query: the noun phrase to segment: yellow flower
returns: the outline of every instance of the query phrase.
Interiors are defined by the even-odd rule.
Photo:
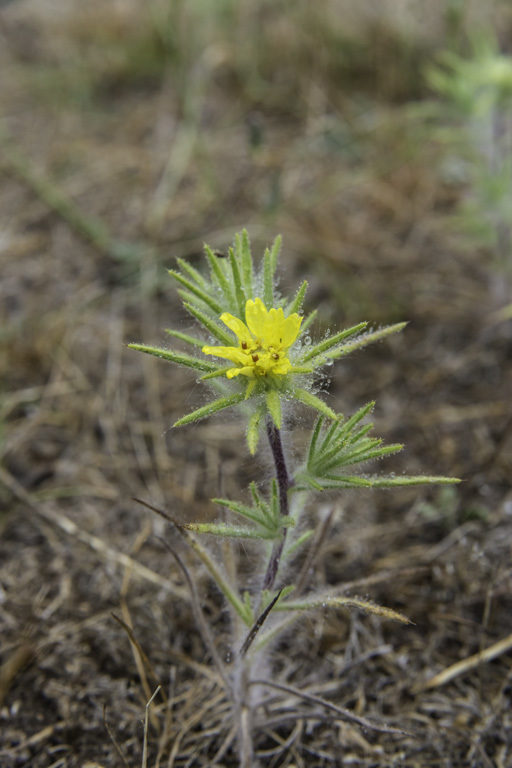
[[[241,374],[250,377],[257,377],[271,375],[285,375],[291,370],[292,364],[286,355],[299,333],[302,319],[296,312],[285,318],[283,308],[267,310],[260,298],[246,301],[245,313],[246,323],[228,313],[223,313],[219,319],[238,337],[239,346],[221,347],[204,346],[201,352],[230,360],[236,365],[225,373],[229,379]]]

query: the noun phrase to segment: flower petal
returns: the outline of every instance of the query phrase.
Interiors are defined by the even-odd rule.
[[[285,375],[291,370],[292,366],[288,358],[284,358],[278,362],[273,368],[272,372],[276,374]]]
[[[204,354],[208,354],[227,359],[235,363],[242,365],[247,364],[248,360],[247,353],[244,352],[236,347],[206,346],[201,349]]]
[[[226,376],[230,379],[241,374],[251,377],[255,375],[255,371],[254,366],[245,366],[247,367],[234,368],[227,371]]]
[[[276,309],[272,308],[268,313],[263,326],[262,336],[264,337],[267,346],[281,346],[281,334],[280,330],[284,320],[284,314],[282,308]]]
[[[241,343],[244,342],[250,346],[254,343],[250,332],[246,325],[238,318],[235,317],[229,313],[223,313],[220,317],[220,319],[230,330],[234,332]]]
[[[285,319],[281,329],[282,337],[282,343],[285,348],[287,348],[292,345],[297,338],[303,318],[296,313],[294,313]]]
[[[265,326],[268,314],[267,310],[261,299],[257,298],[254,300],[248,300],[246,304],[246,320],[248,328],[255,338],[260,338],[264,336]]]

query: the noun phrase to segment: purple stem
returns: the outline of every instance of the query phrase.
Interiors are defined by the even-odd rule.
[[[289,511],[288,500],[288,492],[293,482],[289,476],[286,464],[280,430],[275,425],[269,417],[266,427],[268,439],[273,455],[276,472],[276,477],[278,485],[280,513],[283,516],[288,516]],[[262,590],[268,590],[272,589],[276,578],[285,541],[286,529],[283,530],[281,539],[275,542],[273,548],[266,573],[263,582]]]

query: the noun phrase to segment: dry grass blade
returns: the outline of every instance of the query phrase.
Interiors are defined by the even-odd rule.
[[[493,660],[512,649],[512,633],[510,635],[482,651],[475,654],[448,667],[424,683],[414,688],[414,692],[436,688],[441,686],[461,675],[483,664]]]
[[[236,587],[232,587],[207,551],[189,532],[185,526],[181,525],[171,516],[166,512],[140,499],[133,499],[173,524],[177,530],[209,572],[213,580],[240,617],[242,617],[248,623],[248,614],[247,607],[240,597]]]
[[[18,673],[28,665],[33,659],[35,655],[35,650],[32,645],[25,643],[15,650],[13,654],[0,666],[0,707],[2,706],[7,696],[11,686]]]
[[[307,702],[323,707],[336,715],[338,719],[346,720],[356,723],[362,727],[374,731],[402,736],[412,735],[406,731],[374,723],[365,718],[361,717],[346,709],[338,706],[318,696],[306,692],[291,686],[267,680],[251,680],[249,685],[254,686],[258,685],[267,686],[286,693]],[[304,713],[304,718],[309,718],[314,717],[311,712]]]
[[[234,724],[227,734],[217,751],[212,758],[211,764],[216,765],[223,757],[227,751],[233,744],[236,738],[238,728],[238,724]]]
[[[139,577],[154,584],[179,597],[184,597],[186,593],[171,582],[150,569],[134,560],[124,553],[118,551],[108,545],[101,539],[82,529],[68,517],[52,508],[49,504],[40,502],[32,495],[23,488],[20,484],[5,468],[0,466],[0,482],[16,497],[40,516],[67,534],[82,542],[99,554],[108,562],[112,562],[123,568],[130,568]]]
[[[149,725],[149,710],[152,703],[157,695],[161,689],[161,685],[158,685],[151,697],[147,702],[145,706],[145,715],[144,730],[143,747],[142,764],[142,768],[147,768],[147,745]]]
[[[34,749],[53,737],[55,733],[66,726],[65,721],[59,721],[42,729],[28,738],[20,741],[15,747],[8,750],[0,749],[0,758],[4,757],[8,758],[19,753],[23,753],[26,749]],[[23,757],[19,762],[24,762]]]
[[[212,633],[204,615],[194,582],[190,575],[188,569],[181,558],[166,542],[162,542],[174,557],[183,573],[189,587],[192,601],[192,606],[196,623],[204,643],[207,649],[211,655],[227,690],[229,689],[229,681],[226,673],[225,666],[218,652]]]
[[[191,751],[193,755],[197,755],[200,750],[199,745],[199,737],[204,735],[204,728],[201,728],[201,733],[197,734],[194,729],[200,723],[204,725],[208,720],[207,716],[212,710],[215,714],[216,731],[220,734],[224,726],[222,704],[227,704],[224,691],[219,692],[216,696],[211,695],[217,686],[210,686],[207,691],[191,690],[194,706],[194,710],[192,714],[184,719],[180,717],[180,728],[172,737],[172,745],[167,764],[167,768],[172,768],[175,764],[176,759],[186,756],[187,748],[192,747]],[[187,735],[192,741],[192,745],[184,745]],[[229,713],[231,713],[231,705],[228,703]],[[202,704],[197,702],[206,702]]]
[[[146,665],[149,663],[147,657],[145,662],[141,654],[140,644],[134,645],[132,641],[132,647],[139,677],[147,700],[151,698],[151,692],[146,673]],[[126,568],[124,574],[120,597],[121,608],[124,621],[126,626],[130,626],[133,632],[133,625],[127,600],[127,596],[130,583],[131,569]],[[142,546],[146,541],[151,529],[151,525],[146,525],[139,533],[134,544],[131,549],[130,555],[136,555]],[[153,718],[153,726],[158,727],[157,721]],[[155,675],[154,679],[157,679]]]
[[[102,711],[103,723],[112,742],[118,754],[122,761],[125,768],[130,768],[129,764],[123,751],[115,737],[115,736],[106,718],[107,707],[105,703]]]
[[[249,632],[240,650],[240,655],[243,656],[247,653],[254,640],[269,614],[278,601],[283,590],[281,589],[266,608],[260,615]]]
[[[199,630],[206,647],[209,651],[216,665],[218,671],[227,689],[229,689],[229,682],[226,674],[225,667],[219,655],[210,629],[205,619],[195,585],[186,566],[180,556],[171,548],[167,542],[161,540],[163,544],[176,560],[186,579],[192,599],[192,605],[197,626]],[[192,544],[191,537],[186,534],[181,526],[169,515],[164,511],[140,499],[133,499],[173,524],[180,533],[182,533],[188,542]]]
[[[270,728],[265,729],[266,734],[272,738],[279,745],[272,749],[258,751],[258,757],[267,759],[273,757],[279,756],[284,753],[288,753],[294,744],[298,741],[303,729],[304,724],[302,719],[299,719],[291,733],[286,739],[282,739],[277,733]]]
[[[158,684],[159,688],[162,686],[147,656],[141,647],[132,628],[129,624],[115,614],[113,612],[111,615],[125,631],[128,636],[131,643],[135,649],[140,660],[145,670],[147,670],[154,681]],[[162,694],[165,699],[166,695],[162,688]]]

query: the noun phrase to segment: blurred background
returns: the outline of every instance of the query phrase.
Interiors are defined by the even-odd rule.
[[[177,707],[177,723],[163,706],[150,731],[150,765],[209,765],[215,750],[194,757],[195,724],[187,728],[174,755],[170,746],[204,694],[204,681],[192,663],[205,660],[181,575],[161,540],[174,534],[132,498],[142,498],[184,519],[209,517],[222,474],[223,494],[236,499],[260,470],[244,452],[241,426],[223,417],[172,432],[173,421],[203,403],[203,391],[190,373],[126,349],[128,341],[166,345],[165,327],[190,328],[167,272],[179,256],[200,267],[203,243],[225,250],[246,226],[256,256],[282,233],[282,288],[293,290],[305,278],[310,284],[306,308],[319,308],[318,334],[367,319],[372,326],[408,320],[404,333],[336,365],[328,402],[346,414],[376,398],[376,435],[406,444],[405,452],[386,461],[386,471],[454,475],[465,481],[455,489],[352,494],[340,501],[332,538],[312,583],[370,583],[358,592],[406,613],[416,626],[398,628],[358,615],[325,616],[303,626],[286,647],[290,665],[282,675],[296,684],[340,678],[334,701],[369,717],[378,714],[415,737],[364,736],[355,728],[314,730],[274,765],[359,765],[506,766],[511,761],[510,663],[505,655],[429,690],[423,683],[435,673],[511,635],[511,352],[512,6],[507,2],[383,0],[101,0],[3,0],[0,7],[0,716],[6,736],[0,750],[2,766],[122,765],[116,742],[130,765],[140,765],[144,705],[151,688],[125,629],[110,616],[113,610],[132,630]],[[225,623],[220,599],[198,574],[212,622]],[[299,418],[291,425],[299,442],[310,423]],[[216,764],[237,765],[229,753]]]

